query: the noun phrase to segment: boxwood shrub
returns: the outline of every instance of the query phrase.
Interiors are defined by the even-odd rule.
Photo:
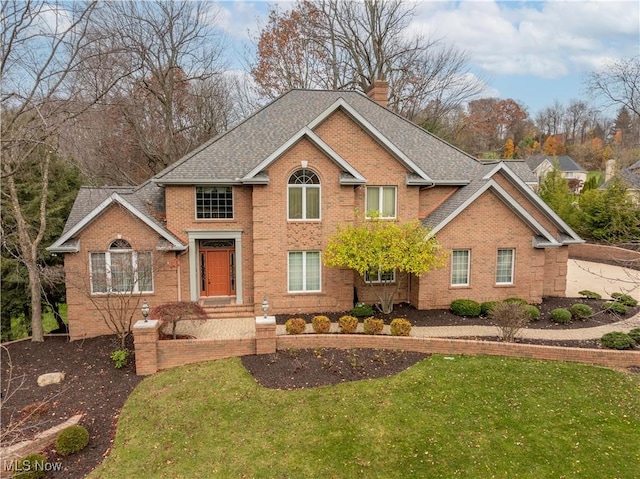
[[[384,325],[384,321],[381,319],[376,319],[372,317],[364,318],[363,327],[364,333],[371,335],[379,334],[383,331]]]
[[[634,339],[628,334],[621,332],[609,332],[602,336],[601,341],[602,345],[607,348],[619,350],[631,349],[634,347],[635,343]]]
[[[636,344],[640,346],[640,328],[634,328],[627,333],[636,343]]]
[[[572,315],[574,319],[582,320],[587,318],[591,316],[593,312],[591,307],[587,305],[581,303],[577,303],[572,306],[570,310]]]
[[[617,301],[608,301],[603,304],[603,310],[610,313],[614,313],[622,315],[625,315],[628,311],[625,305]]]
[[[615,292],[611,294],[612,299],[613,298],[618,302],[619,302],[628,307],[633,307],[637,306],[638,302],[638,301],[629,295],[617,292]]]
[[[15,466],[16,469],[13,477],[23,479],[39,479],[45,477],[45,465],[47,461],[47,457],[41,454],[37,454],[30,454],[18,460]]]
[[[479,303],[475,301],[467,299],[458,299],[451,302],[450,308],[453,313],[459,316],[474,317],[480,316],[481,312],[481,307]]]
[[[285,326],[286,332],[291,335],[301,334],[305,332],[306,326],[306,321],[302,318],[291,318],[286,321]]]
[[[540,318],[540,310],[536,306],[526,304],[528,305],[523,305],[526,311],[529,315],[530,317],[530,321],[538,321]]]
[[[583,290],[578,292],[580,295],[588,299],[592,299],[599,300],[602,298],[600,294],[599,293],[588,290]]]
[[[572,316],[571,312],[565,308],[557,308],[552,310],[550,314],[550,318],[553,322],[565,324],[571,322]]]
[[[321,315],[312,317],[312,325],[314,332],[320,334],[329,332],[331,324],[330,320],[327,316]]]
[[[511,303],[515,303],[525,305],[529,304],[528,303],[527,301],[521,298],[516,297],[512,297],[504,300],[504,302]]]
[[[339,318],[339,325],[341,329],[342,333],[350,334],[355,332],[357,328],[358,323],[358,319],[356,317],[349,315],[345,315]]]
[[[394,318],[390,324],[390,331],[393,336],[409,336],[411,329],[411,324],[408,320],[401,318]]]
[[[55,448],[58,454],[65,456],[78,452],[85,448],[89,441],[89,433],[85,427],[78,425],[75,425],[64,428],[58,435],[56,439]]]
[[[500,301],[488,301],[480,304],[481,311],[481,315],[484,316],[488,316],[493,308],[498,304],[500,304]]]

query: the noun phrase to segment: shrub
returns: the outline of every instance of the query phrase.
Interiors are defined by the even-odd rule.
[[[459,316],[475,317],[481,315],[481,308],[480,304],[475,301],[466,299],[459,299],[451,302],[450,308],[453,313]]]
[[[408,320],[401,318],[396,318],[391,321],[390,328],[391,334],[394,336],[409,336],[411,329],[411,324]]]
[[[611,294],[611,297],[615,299],[618,302],[626,306],[630,307],[634,307],[638,305],[638,301],[636,300],[632,297],[630,295],[617,292]]]
[[[634,339],[628,334],[620,332],[611,332],[603,335],[601,339],[602,345],[607,348],[619,350],[630,349],[635,345]]]
[[[602,298],[600,294],[599,293],[588,290],[583,290],[578,292],[580,295],[588,299],[592,299],[599,300]]]
[[[328,317],[323,315],[314,316],[312,320],[312,326],[315,333],[326,333],[330,331],[331,322]]]
[[[287,333],[292,335],[301,334],[305,332],[306,326],[306,322],[303,318],[297,317],[299,318],[291,318],[287,320],[285,324],[285,328]]]
[[[78,452],[86,447],[89,441],[89,433],[85,427],[78,425],[70,426],[62,430],[58,435],[56,439],[56,450],[60,455],[65,456]]]
[[[525,311],[529,314],[530,318],[530,321],[538,321],[540,318],[540,310],[535,305],[531,305],[527,304],[528,305],[523,305],[525,309]]]
[[[504,302],[510,303],[514,303],[523,305],[527,305],[528,303],[527,301],[521,298],[516,297],[512,297],[504,300]]]
[[[640,345],[640,328],[634,328],[627,333],[636,343],[636,344]]]
[[[571,311],[565,308],[557,308],[552,310],[550,314],[550,318],[553,322],[565,324],[571,322],[572,316]]]
[[[372,335],[379,334],[383,331],[384,323],[383,319],[377,319],[370,317],[365,319],[363,325],[364,333]]]
[[[114,362],[115,368],[120,369],[124,367],[128,364],[129,351],[125,349],[120,349],[113,351],[110,357]]]
[[[348,334],[353,333],[357,330],[358,320],[356,317],[349,315],[345,315],[339,318],[339,325],[341,329],[342,333]]]
[[[357,304],[351,311],[351,315],[358,318],[363,317],[371,317],[373,314],[373,310],[372,306],[364,304]]]
[[[488,301],[480,304],[481,311],[481,315],[484,316],[488,316],[493,308],[494,307],[501,302],[497,301]]]
[[[530,321],[531,315],[526,306],[516,302],[503,302],[496,305],[491,311],[489,317],[498,327],[501,333],[502,340],[508,342],[513,342],[518,332]]]
[[[47,459],[47,457],[41,454],[30,454],[18,460],[15,466],[16,468],[15,473],[13,477],[23,479],[37,479],[45,477],[45,466]]]
[[[603,310],[609,313],[614,313],[618,314],[623,315],[627,313],[627,307],[623,304],[617,301],[608,301],[603,304]]]
[[[591,316],[593,312],[591,307],[587,305],[579,303],[573,304],[570,310],[573,318],[580,320],[586,319]]]

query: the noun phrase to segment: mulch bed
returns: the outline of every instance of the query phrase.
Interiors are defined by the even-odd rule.
[[[101,462],[112,446],[117,418],[127,398],[142,378],[135,375],[133,359],[127,367],[117,370],[109,356],[115,350],[121,347],[114,336],[104,336],[70,343],[66,337],[47,337],[44,343],[21,341],[7,345],[13,363],[14,393],[10,398],[7,393],[7,384],[9,363],[6,352],[2,350],[2,389],[4,401],[1,410],[1,424],[5,426],[34,404],[44,402],[43,413],[24,430],[25,436],[57,425],[78,413],[84,414],[81,424],[90,431],[89,446],[80,452],[67,457],[58,456],[53,447],[46,451],[49,463],[62,462],[62,471],[48,471],[47,478],[82,479]],[[268,355],[242,357],[242,362],[262,386],[281,389],[292,389],[336,384],[348,381],[369,379],[391,375],[403,370],[427,356],[421,353],[361,349],[341,350],[317,348],[306,350],[287,350]],[[489,324],[487,318],[460,318],[444,310],[418,311],[408,305],[399,305],[394,312],[393,317],[405,317],[415,326]],[[564,328],[591,327],[619,321],[623,318],[603,313],[588,320],[560,326],[548,320],[548,312],[557,307],[568,307],[577,302],[588,304],[597,311],[602,302],[559,298],[547,299],[541,306],[542,318],[530,326],[536,328]],[[58,371],[67,372],[63,384],[38,387],[36,381],[40,374]],[[552,342],[557,346],[600,347],[598,340],[578,342]],[[26,381],[22,387],[15,388],[23,374]],[[278,323],[283,324],[289,316],[277,316]],[[392,317],[376,314],[388,324]],[[334,322],[342,314],[327,314]],[[637,313],[640,308],[634,308],[625,317]],[[499,338],[463,338],[468,339],[497,340]],[[127,348],[134,350],[131,340]],[[310,322],[311,314],[305,317]]]

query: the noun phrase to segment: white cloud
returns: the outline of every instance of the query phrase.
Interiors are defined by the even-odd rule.
[[[542,78],[558,78],[572,73],[589,71],[603,63],[604,59],[618,58],[638,54],[640,4],[635,1],[524,2],[468,1],[457,2],[429,2],[418,3],[419,16],[411,26],[412,31],[442,37],[447,42],[469,52],[472,63],[490,75],[530,75]]]

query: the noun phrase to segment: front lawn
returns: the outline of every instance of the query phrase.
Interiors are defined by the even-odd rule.
[[[149,377],[138,386],[123,408],[113,451],[90,478],[146,477],[285,478],[404,478],[408,477],[431,478],[637,478],[640,461],[640,377],[597,367],[507,358],[432,356],[394,377],[340,384],[335,386],[290,391],[261,388],[242,366],[239,358],[185,366]]]

